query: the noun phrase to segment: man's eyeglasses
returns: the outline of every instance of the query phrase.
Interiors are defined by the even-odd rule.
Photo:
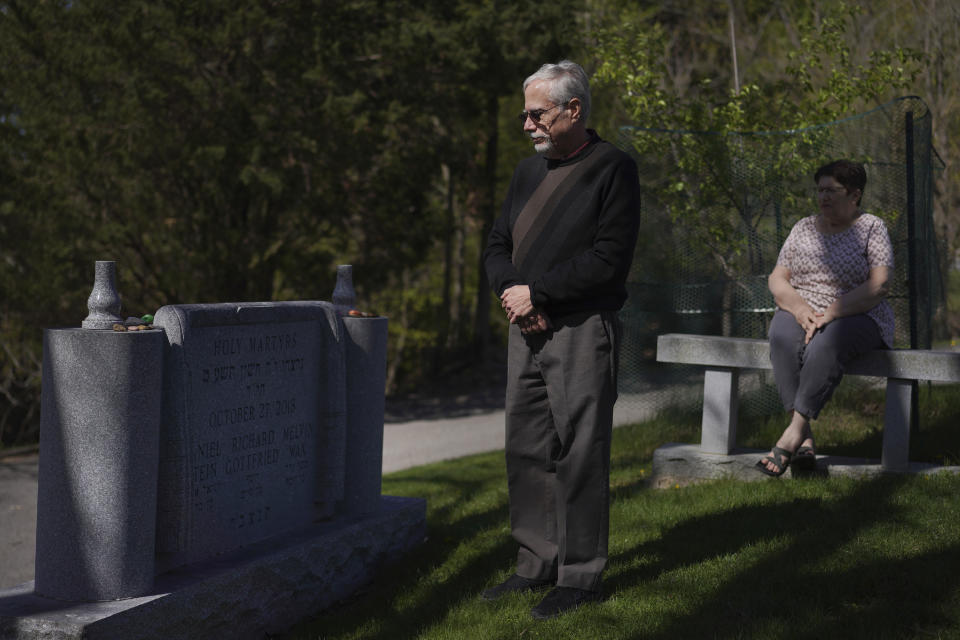
[[[548,112],[559,107],[565,107],[567,104],[558,104],[546,109],[537,109],[529,111],[524,110],[519,114],[519,118],[522,124],[525,124],[528,117],[535,123],[539,124],[543,115]]]

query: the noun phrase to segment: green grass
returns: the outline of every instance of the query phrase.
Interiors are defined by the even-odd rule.
[[[960,626],[960,477],[950,474],[881,477],[873,480],[842,478],[783,479],[751,483],[724,480],[662,491],[647,487],[653,449],[665,442],[694,442],[699,436],[699,416],[676,412],[642,424],[615,430],[613,451],[610,562],[604,579],[608,600],[547,622],[536,622],[528,614],[538,595],[511,596],[492,603],[480,600],[478,593],[512,573],[515,548],[509,534],[503,455],[498,452],[412,469],[384,477],[384,494],[425,497],[428,502],[428,541],[396,564],[382,570],[374,584],[282,637],[289,639],[351,639],[664,638],[959,638]],[[841,394],[815,425],[821,452],[879,456],[878,420],[882,423],[882,392]],[[922,431],[915,437],[913,460],[935,459],[947,449],[952,460],[960,450],[960,400],[955,387],[924,390]],[[741,427],[745,438],[766,447],[783,426],[783,420],[754,419]]]
[[[834,455],[880,459],[883,433],[885,393],[882,387],[869,388],[861,378],[852,378],[845,381],[814,423],[813,427],[818,453],[829,453]],[[922,382],[919,386],[919,402],[920,410],[919,429],[911,436],[910,457],[912,461],[952,465],[960,465],[960,387],[956,385],[932,385]],[[785,414],[772,417],[754,417],[745,419],[738,429],[738,443],[744,447],[769,448],[777,439],[786,425]],[[688,442],[696,442],[700,433],[696,433]]]

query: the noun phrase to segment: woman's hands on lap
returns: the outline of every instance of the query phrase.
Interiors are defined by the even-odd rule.
[[[812,307],[804,303],[796,308],[793,312],[794,317],[798,324],[805,331],[805,344],[808,344],[816,331],[826,325],[833,317],[826,319],[825,314],[815,312]]]

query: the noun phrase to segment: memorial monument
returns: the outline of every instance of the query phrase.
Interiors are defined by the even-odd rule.
[[[371,579],[378,566],[420,543],[425,532],[425,501],[380,496],[387,318],[352,316],[353,294],[350,266],[340,267],[333,302],[305,301],[169,305],[157,311],[151,324],[126,328],[120,317],[114,263],[99,262],[83,328],[45,329],[35,581],[0,592],[0,638],[255,638],[282,630],[345,597]]]

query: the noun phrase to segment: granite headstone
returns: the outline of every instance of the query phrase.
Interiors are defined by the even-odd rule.
[[[164,340],[162,331],[123,333],[75,329],[44,330],[44,347],[35,570],[35,588],[39,594],[62,600],[108,600],[146,594],[152,586],[155,572],[154,549],[162,369]]]
[[[164,328],[171,351],[164,381],[164,416],[161,439],[158,509],[158,556],[162,570],[186,564],[333,516],[337,502],[342,499],[345,440],[343,354],[337,347],[342,329],[332,305],[322,302],[260,303],[164,306],[156,313],[155,326]]]
[[[34,638],[255,638],[278,631],[352,593],[374,575],[380,565],[422,541],[425,530],[424,500],[380,496],[387,319],[348,316],[354,300],[349,265],[338,269],[337,303],[307,301],[166,306],[156,312],[152,331],[115,331],[101,327],[45,330],[43,394],[37,534],[36,581],[0,592],[0,637]],[[113,269],[98,263],[96,291],[111,290]],[[108,300],[113,309],[114,294],[91,296],[88,306]]]

